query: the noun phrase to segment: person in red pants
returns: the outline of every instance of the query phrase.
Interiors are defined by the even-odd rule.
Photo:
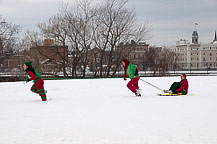
[[[33,84],[34,83],[31,88],[31,91],[35,93],[40,95],[41,96],[41,100],[43,101],[47,101],[46,94],[44,88],[44,81],[41,77],[41,75],[37,72],[35,68],[32,67],[32,62],[30,61],[26,62],[25,62],[23,66],[24,69],[27,73],[29,78],[25,80],[27,81],[25,82],[28,82],[32,80],[33,80]]]
[[[139,90],[138,82],[140,78],[139,74],[139,70],[137,66],[133,64],[130,63],[128,59],[125,58],[124,60],[123,58],[122,65],[124,68],[124,79],[125,81],[128,76],[130,77],[128,78],[132,79],[128,82],[127,87],[137,96],[141,96],[140,92],[141,90],[140,88]]]

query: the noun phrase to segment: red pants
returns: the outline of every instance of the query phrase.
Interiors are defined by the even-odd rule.
[[[127,86],[132,92],[136,94],[136,90],[139,89],[138,82],[140,78],[141,77],[136,77],[138,78],[134,78],[129,81],[127,85]]]
[[[40,79],[34,84],[33,85],[31,88],[31,91],[40,95],[42,100],[42,101],[46,101],[46,94],[44,88],[44,83],[43,79]]]

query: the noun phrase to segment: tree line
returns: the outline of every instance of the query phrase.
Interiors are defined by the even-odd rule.
[[[80,0],[74,5],[62,4],[59,9],[58,13],[48,19],[47,21],[37,24],[38,31],[27,30],[23,35],[18,38],[18,33],[21,29],[20,25],[12,24],[7,24],[8,28],[7,33],[4,24],[1,24],[0,31],[0,39],[6,39],[3,41],[4,55],[9,51],[27,51],[34,45],[43,45],[43,39],[53,39],[56,45],[67,46],[69,52],[61,55],[61,60],[57,62],[61,63],[60,70],[65,77],[70,76],[75,77],[79,74],[85,77],[87,72],[90,68],[88,64],[90,63],[88,56],[91,50],[95,48],[99,50],[100,56],[93,57],[94,63],[91,67],[95,77],[106,77],[115,76],[120,69],[121,62],[124,57],[128,57],[129,51],[126,50],[127,47],[123,49],[119,48],[120,44],[129,42],[132,40],[137,43],[142,41],[144,42],[150,39],[150,25],[147,23],[138,23],[136,19],[136,14],[135,10],[127,5],[130,1],[126,0],[108,0],[104,1],[99,4],[96,4],[88,0]],[[146,54],[145,58],[147,63],[153,63],[149,67],[156,71],[161,69],[165,72],[168,68],[168,58],[168,51],[157,51],[153,49],[149,49]],[[70,55],[70,59],[66,59],[66,55]],[[161,62],[156,62],[158,57]]]

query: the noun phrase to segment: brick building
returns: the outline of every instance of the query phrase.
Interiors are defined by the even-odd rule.
[[[54,45],[54,41],[49,39],[45,39],[44,41],[44,45],[42,46],[35,46],[30,48],[30,57],[33,62],[33,65],[37,66],[38,70],[44,73],[51,73],[49,72],[55,73],[62,70],[59,69],[62,67],[63,63],[67,64],[68,60],[68,47],[66,46],[62,46]]]
[[[139,68],[144,68],[145,66],[145,54],[148,50],[149,46],[149,44],[147,44],[144,42],[136,43],[136,42],[132,40],[131,43],[121,44],[118,48],[117,50],[119,51],[123,51],[121,52],[124,53],[124,57],[129,59],[131,63],[135,64],[139,66],[141,67]]]

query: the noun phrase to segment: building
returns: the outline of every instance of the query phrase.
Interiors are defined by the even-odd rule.
[[[129,59],[131,63],[135,64],[141,67],[144,67],[145,59],[145,53],[148,51],[149,45],[144,42],[142,42],[136,43],[136,42],[132,40],[131,43],[121,44],[118,49],[119,49],[125,53],[125,57]]]
[[[38,70],[44,73],[55,73],[61,71],[60,68],[62,67],[63,63],[67,64],[68,60],[68,47],[66,46],[62,46],[54,45],[54,41],[50,39],[45,39],[44,41],[44,45],[42,46],[35,46],[30,48],[30,57],[35,67],[36,65]]]
[[[19,74],[19,72],[23,72],[24,70],[23,71],[23,66],[24,62],[30,59],[29,56],[22,55],[18,54],[12,54],[14,55],[5,56],[7,57],[3,60],[2,67],[3,68],[2,71],[5,72],[14,72],[15,74]]]
[[[101,59],[103,67],[107,67],[107,64],[109,64],[109,59],[110,61],[112,57],[112,62],[115,63],[115,61],[119,61],[118,62],[122,61],[123,58],[128,58],[132,63],[142,67],[144,66],[145,58],[145,53],[148,49],[149,45],[143,42],[137,43],[136,42],[132,40],[131,43],[120,43],[114,51],[112,52],[113,54],[111,55],[111,51],[104,51],[103,54],[103,60],[102,57],[102,50],[98,48],[94,48],[90,50],[89,49],[88,56],[88,67],[89,65],[91,72],[101,66],[100,65]]]
[[[207,69],[216,69],[217,67],[217,42],[216,31],[215,33],[214,40],[210,43],[206,44],[202,43],[199,42],[199,36],[196,30],[192,32],[192,38],[191,43],[184,39],[185,40],[181,39],[181,40],[176,42],[176,45],[171,47],[170,50],[171,51],[176,53],[174,60],[177,65],[177,69],[194,69],[198,70]]]

